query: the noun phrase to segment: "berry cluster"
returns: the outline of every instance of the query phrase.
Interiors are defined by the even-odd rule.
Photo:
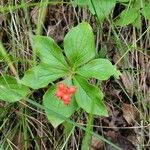
[[[58,83],[58,88],[55,94],[55,97],[56,95],[59,99],[60,97],[60,100],[63,100],[64,104],[67,105],[69,104],[71,100],[71,96],[76,92],[76,87],[75,86],[71,86],[69,87],[65,86],[65,84],[64,83],[60,83],[59,85]]]

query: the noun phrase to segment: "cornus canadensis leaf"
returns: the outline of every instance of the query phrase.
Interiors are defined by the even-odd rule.
[[[116,68],[116,66],[112,65],[112,64],[109,60],[105,59],[98,58],[100,59],[95,59],[84,65],[77,70],[77,74],[78,74],[87,78],[95,78],[101,80],[106,80],[110,78],[111,75],[112,77],[112,75],[116,77],[117,78],[119,78],[120,73]]]
[[[135,20],[134,19],[133,26],[136,27],[138,29],[140,29],[141,25],[141,17],[140,10],[138,16]]]
[[[75,0],[75,3],[81,6],[85,5],[86,7],[86,4],[89,8],[91,12],[92,13],[97,15],[99,21],[103,21],[110,13],[114,7],[116,3],[116,0]]]
[[[27,71],[21,81],[21,83],[34,89],[36,89],[41,88],[46,86],[50,83],[61,77],[65,76],[66,74],[66,72],[60,68],[56,69],[58,68],[53,68],[46,64],[42,64],[43,63],[39,64],[39,65],[32,68]]]
[[[145,18],[149,20],[150,20],[150,4],[149,4],[144,7],[143,8],[142,12]]]
[[[62,53],[62,51],[58,45],[56,44],[52,38],[44,36],[36,35],[37,36],[33,36],[33,42],[35,51],[36,50],[39,57],[41,61],[42,62],[48,65],[52,68],[57,68],[61,69],[59,68],[66,70],[68,69],[68,66],[66,62]]]
[[[80,6],[88,6],[90,4],[90,0],[74,0],[75,4],[79,5]]]
[[[91,11],[92,12],[96,13],[97,16],[99,21],[103,21],[111,12],[114,7],[115,7],[116,1],[117,0],[89,0],[91,1],[91,5],[90,3],[89,8]]]
[[[17,81],[14,77],[6,76],[1,76],[0,79],[0,99],[8,102],[13,102],[18,101],[24,98],[28,95],[30,91],[29,88],[23,85],[22,85],[19,83]]]
[[[75,100],[73,96],[69,104],[70,105],[64,105],[64,102],[60,100],[60,99],[55,96],[56,90],[57,92],[57,88],[56,86],[52,86],[45,94],[43,98],[43,103],[45,107],[49,107],[49,109],[54,111],[68,118],[74,113],[77,108],[77,105]],[[64,120],[59,118],[59,117],[54,116],[46,109],[45,111],[49,121],[50,121],[54,128],[55,128],[59,125],[64,122]]]
[[[119,2],[129,2],[130,0],[116,0]],[[134,0],[131,0],[132,1]]]
[[[66,76],[68,72],[68,65],[62,53],[62,51],[59,47],[54,41],[54,40],[49,37],[42,36],[38,35],[34,36],[33,37],[33,42],[35,51],[36,50],[41,62],[39,65],[32,68],[27,71],[24,76],[22,80],[21,80],[23,84],[35,89],[41,88],[46,86],[50,83],[54,81],[59,78]]]
[[[78,105],[88,113],[95,114],[95,115],[108,116],[108,113],[106,108],[103,102],[103,93],[98,89],[99,88],[95,86],[90,84],[83,78],[79,76],[75,76],[73,80],[74,84],[77,88],[78,89],[75,95],[76,100]]]
[[[67,34],[64,39],[64,49],[68,60],[70,64],[73,68],[75,68],[87,62],[92,59],[95,55],[95,50],[94,37],[91,26],[88,23],[84,22],[83,22],[78,25],[70,30]]]
[[[116,20],[115,24],[121,26],[125,26],[129,24],[134,22],[138,16],[139,14],[139,10],[138,9],[133,7],[132,9],[132,7],[130,8],[128,10],[128,8],[123,11],[120,15],[118,19]]]

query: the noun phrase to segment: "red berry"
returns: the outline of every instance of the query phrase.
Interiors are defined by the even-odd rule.
[[[63,93],[62,91],[58,90],[55,95],[56,96],[60,98],[62,97]]]
[[[76,91],[77,90],[75,86],[72,86],[68,88],[64,83],[59,83],[58,85],[58,89],[56,93],[55,92],[55,96],[56,96],[62,100],[63,100],[64,104],[67,105],[70,103],[72,94],[74,94]]]
[[[76,91],[77,90],[75,86],[71,86],[70,88],[69,86],[69,92],[70,94],[74,94]]]
[[[71,102],[69,101],[64,101],[64,104],[67,105]]]
[[[70,95],[66,94],[63,94],[62,97],[63,100],[66,101],[70,101],[71,97],[70,99]]]
[[[68,94],[68,88],[66,87],[62,90],[64,94]]]
[[[59,90],[63,90],[67,87],[63,84],[65,83],[60,83],[58,86],[58,87]]]

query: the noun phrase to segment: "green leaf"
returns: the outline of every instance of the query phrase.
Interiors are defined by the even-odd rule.
[[[86,6],[87,5],[92,14],[95,14],[95,12],[97,16],[99,21],[102,21],[110,14],[116,3],[116,0],[108,0],[110,1],[106,0],[75,0],[75,3],[80,6],[84,6],[84,5]]]
[[[3,150],[2,146],[0,146],[0,150]]]
[[[51,68],[49,65],[41,63],[40,65],[39,63],[39,65],[32,68],[27,71],[21,81],[21,83],[34,89],[36,89],[41,88],[46,86],[50,83],[61,77],[63,77],[68,73],[63,70],[55,68]]]
[[[106,58],[107,53],[108,55],[108,50],[105,44],[100,50],[98,54],[98,57],[101,58]]]
[[[147,5],[144,7],[143,8],[142,12],[145,18],[146,19],[150,20],[150,4],[148,5]]]
[[[119,2],[129,2],[131,0],[116,0]]]
[[[37,36],[33,36],[33,41],[34,49],[36,50],[39,57],[43,63],[47,64],[51,67],[56,68],[60,68],[65,70],[69,67],[68,66],[62,53],[62,51],[58,45],[56,44],[52,38],[44,36],[36,35]]]
[[[140,12],[138,16],[133,23],[133,26],[137,28],[138,29],[142,28],[141,27],[141,17]]]
[[[80,6],[88,6],[88,5],[90,1],[91,0],[74,0],[74,3]]]
[[[120,73],[116,68],[109,60],[100,58],[99,59],[95,59],[86,64],[78,69],[76,73],[87,78],[95,78],[101,80],[106,80],[110,78],[111,75],[112,77],[112,75],[116,77],[117,78],[119,78]]]
[[[122,27],[134,22],[136,18],[137,18],[139,14],[139,10],[136,8],[128,8],[130,9],[126,9],[123,11],[122,12],[119,17],[115,22],[116,25],[122,26]]]
[[[99,21],[101,22],[110,14],[112,10],[115,6],[116,2],[116,0],[92,0],[92,3],[90,3],[89,8],[91,11],[92,13],[93,11],[95,15],[95,12],[97,16]]]
[[[94,86],[95,85],[90,85],[85,79],[79,76],[75,76],[73,80],[75,86],[77,87],[77,91],[75,95],[76,100],[78,105],[88,113],[95,114],[95,115],[108,116],[108,113],[106,107],[103,102],[102,100],[103,98],[103,94],[98,87]]]
[[[0,55],[0,61],[2,61],[4,59],[2,55]]]
[[[75,68],[87,62],[95,56],[95,50],[94,37],[91,26],[88,23],[84,22],[83,22],[78,25],[70,30],[67,34],[64,39],[64,47],[66,55],[71,66]]]
[[[74,113],[77,108],[77,104],[74,98],[74,96],[72,99],[70,104],[68,105],[64,105],[63,101],[62,101],[55,96],[56,88],[56,86],[54,86],[50,88],[45,94],[43,98],[43,103],[45,107],[49,107],[50,110],[57,112],[57,113],[62,115],[68,118]],[[59,125],[65,121],[65,120],[62,119],[57,116],[52,115],[51,112],[46,109],[45,111],[48,119],[50,121],[54,128],[55,128]]]
[[[24,98],[28,95],[30,91],[27,87],[22,85],[18,82],[17,81],[14,77],[6,76],[0,76],[0,99],[7,102],[15,102],[20,100]]]

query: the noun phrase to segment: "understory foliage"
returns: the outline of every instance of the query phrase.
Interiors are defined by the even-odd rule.
[[[77,91],[71,99],[72,99],[68,105],[64,105],[63,101],[60,101],[58,97],[55,94],[57,86],[55,84],[49,88],[43,97],[43,103],[44,107],[48,108],[53,111],[66,117],[70,117],[79,107],[83,108],[87,113],[91,113],[97,115],[108,116],[107,110],[103,102],[103,94],[98,87],[90,84],[86,81],[90,78],[95,78],[99,80],[106,80],[113,75],[119,79],[120,72],[116,70],[116,67],[112,65],[110,61],[106,59],[99,58],[95,59],[95,43],[93,34],[92,29],[88,23],[84,22],[78,25],[70,30],[64,39],[64,51],[66,55],[66,59],[63,55],[61,48],[49,37],[37,35],[33,36],[33,44],[36,51],[41,61],[38,65],[28,70],[20,81],[17,82],[17,80],[11,77],[3,76],[0,81],[1,81],[1,85],[0,90],[2,94],[1,99],[8,102],[14,102],[20,100],[24,98],[29,94],[29,90],[27,87],[34,89],[42,88],[60,78],[63,78],[62,83],[65,83],[69,86],[74,85],[77,89]],[[65,120],[53,115],[46,109],[46,114],[49,120],[55,128],[61,123]]]
[[[111,149],[112,147],[116,149],[141,149],[149,146],[149,136],[147,127],[149,127],[149,77],[150,68],[149,65],[149,51],[147,50],[150,44],[149,38],[150,0],[109,0],[97,0],[51,1],[36,1],[30,2],[23,0],[21,2],[13,1],[2,1],[0,8],[0,24],[3,28],[0,28],[0,107],[1,116],[0,133],[1,137],[0,144],[0,150],[7,149],[83,149],[98,148],[93,141],[97,141],[101,143],[100,149]],[[142,131],[133,131],[135,136],[139,141],[133,142],[128,136],[131,134],[119,130],[125,126],[129,131],[131,126],[135,126]],[[139,132],[143,133],[139,138]],[[72,142],[75,137],[76,143]],[[101,128],[97,130],[97,126]]]

